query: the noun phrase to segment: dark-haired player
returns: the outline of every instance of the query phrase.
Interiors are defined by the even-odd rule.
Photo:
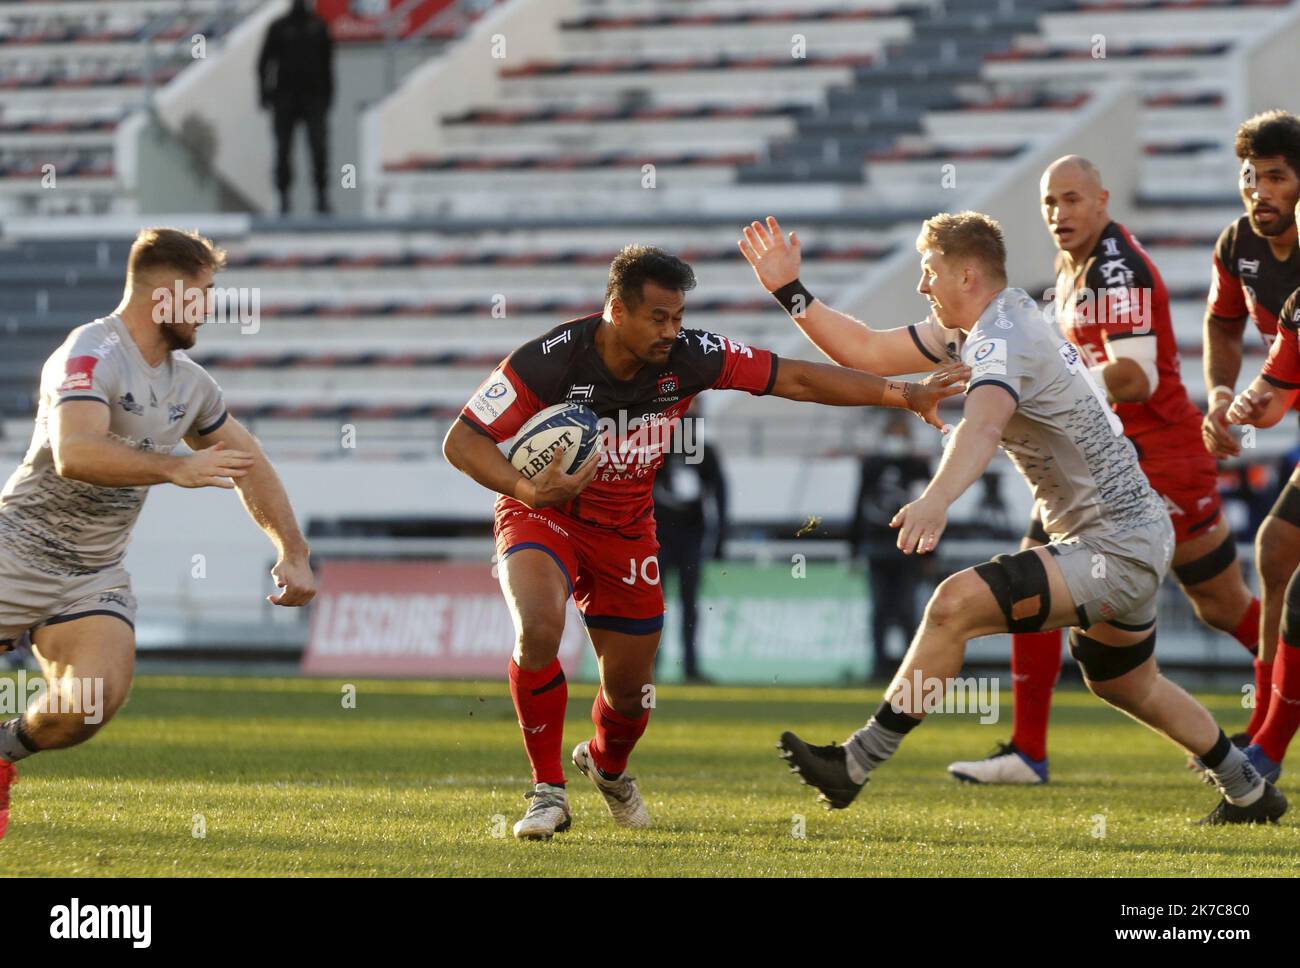
[[[1270,346],[1275,341],[1282,304],[1300,284],[1300,253],[1294,209],[1300,198],[1300,119],[1283,111],[1271,111],[1247,119],[1236,132],[1235,153],[1240,163],[1239,188],[1246,212],[1221,233],[1213,257],[1213,279],[1204,326],[1205,377],[1210,401],[1202,429],[1207,449],[1218,458],[1238,456],[1242,449],[1227,427],[1226,417],[1241,368],[1244,330],[1249,319]],[[1256,663],[1256,705],[1245,733],[1251,738],[1261,729],[1275,695],[1273,665],[1287,585],[1300,562],[1300,469],[1289,480],[1256,536],[1256,563],[1261,589],[1260,641]]]
[[[998,223],[977,212],[937,215],[925,222],[915,245],[921,254],[919,291],[931,305],[925,322],[877,332],[815,300],[798,284],[799,251],[793,232],[787,242],[774,219],[746,228],[742,248],[765,288],[777,291],[801,288],[806,311],[792,318],[817,346],[842,365],[874,359],[899,372],[917,372],[958,359],[971,368],[962,421],[953,433],[937,472],[921,496],[898,511],[891,523],[899,529],[898,546],[905,554],[932,552],[946,528],[948,509],[983,473],[1000,445],[1031,487],[1049,543],[964,569],[944,580],[935,591],[905,658],[876,713],[842,745],[811,746],[789,731],[780,736],[782,755],[831,808],[845,808],[945,693],[962,666],[968,640],[988,634],[1070,628],[1070,646],[1091,692],[1201,759],[1224,798],[1204,823],[1251,823],[1278,819],[1288,807],[1285,799],[1231,743],[1205,707],[1160,673],[1154,655],[1157,592],[1173,556],[1174,534],[1167,509],[1141,470],[1132,444],[1077,349],[1057,334],[1024,291],[1006,286],[1005,245]]]
[[[598,659],[601,683],[591,712],[596,734],[573,749],[572,762],[597,786],[617,824],[630,827],[649,827],[649,815],[626,764],[648,723],[654,664],[664,613],[651,487],[677,426],[695,396],[706,389],[733,389],[843,407],[873,405],[911,409],[938,427],[938,400],[960,391],[962,370],[954,367],[921,384],[894,382],[840,367],[785,359],[710,332],[682,329],[687,293],[696,283],[690,265],[652,246],[627,246],[611,263],[604,310],[560,325],[514,351],[482,384],[444,438],[444,453],[449,463],[499,495],[494,510],[500,581],[515,625],[516,642],[509,668],[510,686],[534,780],[529,809],[513,830],[520,839],[548,839],[571,823],[561,754],[567,687],[558,656],[567,599],[575,596]],[[497,449],[534,413],[565,400],[583,404],[627,433],[606,433],[604,454],[573,475],[562,472],[557,461],[530,482]]]
[[[1055,311],[1060,330],[1078,350],[1109,399],[1138,455],[1140,466],[1168,510],[1176,539],[1172,568],[1202,622],[1231,635],[1253,653],[1258,649],[1259,603],[1247,588],[1237,561],[1235,540],[1221,512],[1216,460],[1201,445],[1202,413],[1192,404],[1182,382],[1167,289],[1154,263],[1125,227],[1109,218],[1108,197],[1097,168],[1085,159],[1074,155],[1056,160],[1041,176],[1042,215],[1058,248]],[[1012,639],[1013,736],[986,759],[950,764],[949,771],[959,779],[984,783],[1043,783],[1048,779],[1047,730],[1051,701],[1061,664],[1061,631],[1013,634]],[[1037,512],[1021,548],[1048,543]]]
[[[1267,714],[1258,730],[1254,732],[1246,753],[1260,773],[1276,781],[1289,744],[1300,725],[1300,568],[1287,582],[1283,598],[1277,647],[1273,665],[1272,694]],[[1267,427],[1275,425],[1300,402],[1300,291],[1299,287],[1287,298],[1278,317],[1278,334],[1262,371],[1228,409],[1226,416],[1229,423]],[[1276,538],[1294,540],[1280,526]],[[1295,216],[1300,219],[1300,202],[1296,203]],[[1294,488],[1296,479],[1294,475],[1287,488]]]
[[[224,265],[224,253],[200,236],[168,228],[142,230],[130,249],[124,297],[114,313],[74,329],[43,367],[35,429],[29,451],[0,494],[0,652],[28,631],[49,690],[32,709],[0,726],[0,837],[8,825],[10,785],[17,779],[14,763],[37,752],[69,747],[89,740],[125,702],[133,678],[135,601],[122,558],[150,485],[236,488],[250,516],[273,541],[280,555],[271,573],[283,592],[269,600],[280,606],[306,605],[316,593],[306,545],[279,477],[252,435],[226,412],[220,387],[183,352],[194,345],[215,272]],[[85,716],[77,703],[92,683],[102,683],[102,707]],[[171,453],[182,440],[195,452],[180,457]]]

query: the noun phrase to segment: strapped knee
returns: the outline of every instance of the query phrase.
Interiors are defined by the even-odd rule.
[[[1069,647],[1071,655],[1078,663],[1088,681],[1093,683],[1116,679],[1139,667],[1154,654],[1156,632],[1153,626],[1148,637],[1138,643],[1127,646],[1108,645],[1087,636],[1078,628],[1071,629],[1069,637]]]
[[[975,566],[974,570],[990,588],[1012,633],[1036,632],[1041,629],[1050,612],[1051,602],[1049,580],[1041,559],[1035,551],[1027,550],[1013,555],[998,555],[988,562]]]
[[[1193,586],[1207,581],[1219,575],[1233,564],[1237,557],[1235,538],[1230,534],[1214,550],[1195,560],[1182,565],[1176,565],[1173,569],[1180,583],[1184,586]]]

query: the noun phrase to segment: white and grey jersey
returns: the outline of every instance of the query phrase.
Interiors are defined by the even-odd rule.
[[[1042,524],[1054,541],[1084,536],[1119,536],[1134,528],[1167,519],[1167,512],[1138,464],[1137,454],[1077,350],[1045,320],[1032,299],[1021,289],[1007,288],[997,296],[968,333],[943,327],[932,317],[910,328],[918,346],[935,362],[963,360],[972,370],[969,391],[983,385],[997,385],[1016,399],[1017,407],[1002,435],[1001,446],[1026,479],[1042,511]]]
[[[138,450],[167,454],[187,435],[213,433],[227,419],[222,392],[212,377],[180,351],[174,351],[156,367],[147,365],[122,320],[113,314],[77,328],[47,360],[42,371],[39,404],[32,441],[24,459],[0,492],[0,554],[21,559],[28,568],[46,575],[66,578],[88,575],[120,564],[149,487],[102,487],[60,476],[54,467],[49,430],[52,409],[70,401],[95,401],[110,408],[109,435]]]

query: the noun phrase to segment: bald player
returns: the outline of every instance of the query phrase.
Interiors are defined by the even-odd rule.
[[[1235,539],[1221,511],[1216,460],[1201,446],[1202,414],[1191,402],[1183,383],[1166,287],[1154,263],[1131,233],[1108,215],[1108,194],[1097,168],[1082,156],[1068,155],[1050,164],[1040,180],[1040,211],[1057,248],[1055,312],[1063,336],[1078,349],[1137,452],[1139,464],[1168,511],[1176,539],[1171,568],[1201,621],[1232,636],[1253,654],[1258,650],[1259,603],[1245,584],[1237,559]],[[1051,701],[1061,664],[1061,631],[1012,635],[1013,736],[986,759],[952,763],[948,770],[960,780],[983,783],[1041,784],[1048,780],[1047,731]],[[1038,505],[1021,545],[1022,549],[1048,544]],[[1263,721],[1264,696],[1244,732],[1232,737],[1243,748]]]
[[[937,473],[920,497],[899,510],[891,523],[899,529],[898,547],[906,554],[932,552],[946,529],[948,508],[982,476],[999,446],[1023,475],[1038,502],[1049,543],[967,568],[945,579],[934,592],[907,654],[876,713],[842,745],[815,746],[786,731],[778,743],[784,757],[830,808],[845,808],[931,710],[930,696],[942,695],[962,666],[968,640],[989,634],[1070,628],[1070,646],[1093,693],[1201,759],[1223,798],[1203,824],[1275,822],[1287,809],[1286,798],[1261,776],[1196,700],[1160,673],[1154,656],[1156,596],[1174,552],[1174,534],[1167,509],[1140,469],[1136,452],[1077,349],[1058,335],[1024,291],[1007,286],[1005,245],[999,224],[984,214],[938,214],[925,222],[915,244],[921,256],[919,292],[931,305],[925,321],[878,332],[816,300],[799,282],[800,248],[794,232],[785,239],[775,218],[746,228],[740,248],[763,285],[781,300],[796,323],[820,350],[842,366],[915,373],[960,360],[972,369],[961,422],[954,431]]]
[[[123,300],[111,314],[75,328],[43,366],[34,435],[28,452],[0,494],[0,652],[28,631],[48,690],[21,715],[0,725],[0,837],[8,827],[10,786],[18,779],[14,763],[39,752],[71,747],[90,739],[125,702],[133,679],[136,603],[122,558],[150,485],[236,488],[249,514],[274,543],[279,555],[271,573],[281,592],[268,600],[280,606],[305,606],[316,593],[306,544],[281,481],[253,436],[227,413],[220,387],[183,352],[193,346],[205,314],[214,273],[224,265],[224,253],[201,236],[168,228],[143,229],[131,247]],[[83,708],[88,685],[98,708]],[[193,453],[173,455],[182,440]]]

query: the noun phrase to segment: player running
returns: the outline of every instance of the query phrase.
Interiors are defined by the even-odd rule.
[[[1246,755],[1262,774],[1275,781],[1280,774],[1282,762],[1290,742],[1300,725],[1300,569],[1296,569],[1286,587],[1267,715],[1246,749]],[[1289,296],[1278,317],[1278,334],[1262,371],[1242,394],[1235,398],[1226,415],[1228,423],[1269,427],[1278,423],[1300,400],[1300,293],[1300,287]],[[1300,219],[1299,201],[1294,214]],[[1288,488],[1296,486],[1294,476]]]
[[[1204,326],[1205,376],[1210,405],[1202,428],[1207,449],[1221,459],[1240,455],[1241,449],[1225,423],[1241,367],[1244,330],[1249,317],[1269,345],[1275,341],[1282,304],[1300,284],[1300,253],[1294,209],[1300,198],[1300,119],[1286,112],[1272,111],[1247,119],[1236,132],[1235,153],[1240,163],[1239,188],[1246,213],[1222,231],[1213,257],[1213,279]],[[1256,664],[1255,708],[1245,732],[1253,738],[1263,726],[1275,694],[1273,665],[1288,582],[1300,563],[1300,471],[1296,469],[1256,535],[1256,564],[1261,590],[1260,641]]]
[[[514,622],[516,638],[508,679],[533,777],[530,807],[513,829],[519,839],[546,839],[569,828],[571,819],[560,752],[568,686],[558,656],[568,597],[575,597],[599,662],[600,684],[591,714],[596,734],[573,749],[572,763],[596,785],[618,825],[647,828],[651,820],[632,777],[626,774],[628,758],[648,725],[655,656],[663,623],[664,600],[659,578],[651,486],[671,435],[695,396],[706,389],[731,389],[839,406],[875,405],[910,409],[937,427],[938,400],[959,392],[965,371],[958,366],[934,375],[924,384],[895,382],[843,368],[782,358],[708,332],[682,329],[686,293],[696,285],[692,268],[681,260],[652,246],[626,246],[611,263],[604,311],[562,324],[515,350],[483,383],[446,435],[443,451],[449,463],[498,495],[493,521],[501,585]],[[497,449],[535,412],[565,401],[579,402],[626,431],[605,436],[605,453],[569,475],[556,460],[530,482]],[[626,441],[639,438],[640,446],[629,451]]]
[[[1221,512],[1216,460],[1201,445],[1202,413],[1192,404],[1183,385],[1166,288],[1157,268],[1126,228],[1110,218],[1100,174],[1088,160],[1072,155],[1056,160],[1041,176],[1042,215],[1058,248],[1055,308],[1062,334],[1074,345],[1109,399],[1136,451],[1140,466],[1167,508],[1176,535],[1172,569],[1202,622],[1231,635],[1252,653],[1258,650],[1259,603],[1247,588],[1237,561],[1235,538]],[[1047,729],[1052,696],[1061,668],[1061,631],[1013,634],[1012,639],[1013,736],[986,759],[951,764],[948,771],[961,780],[985,783],[1042,784],[1048,780]],[[1036,510],[1020,549],[1049,542]],[[1244,747],[1250,738],[1240,733],[1232,739]]]
[[[279,557],[271,572],[281,592],[268,600],[282,606],[305,606],[316,593],[306,545],[279,477],[252,435],[227,413],[217,382],[182,352],[194,345],[215,272],[224,266],[224,253],[201,236],[164,227],[141,231],[130,249],[124,297],[112,314],[76,328],[43,366],[34,435],[27,454],[0,494],[0,650],[8,649],[27,630],[49,690],[24,714],[0,725],[0,837],[8,828],[10,787],[17,779],[15,763],[38,752],[74,746],[91,738],[125,702],[133,678],[136,604],[122,558],[150,485],[236,488],[249,514],[276,545]],[[79,704],[87,683],[102,684],[102,707],[87,717]],[[173,457],[172,450],[183,440],[194,453]]]
[[[999,224],[982,213],[939,214],[925,222],[916,244],[922,258],[918,291],[930,301],[931,314],[924,322],[878,333],[818,302],[798,283],[798,239],[785,239],[774,219],[746,228],[741,248],[765,287],[782,293],[797,286],[809,310],[797,322],[819,347],[839,363],[884,359],[892,369],[915,372],[963,358],[971,368],[963,419],[954,432],[936,475],[920,498],[899,510],[892,523],[899,528],[898,546],[905,554],[932,552],[946,527],[948,507],[983,474],[999,444],[1025,477],[1039,505],[1049,543],[963,570],[945,579],[934,592],[915,638],[877,712],[844,745],[811,746],[789,731],[780,738],[781,753],[831,808],[845,808],[924,716],[927,696],[943,691],[962,666],[967,641],[980,635],[1070,628],[1070,648],[1094,694],[1201,758],[1224,799],[1203,822],[1212,824],[1274,821],[1286,811],[1286,800],[1231,743],[1202,704],[1160,674],[1154,659],[1156,595],[1173,555],[1174,534],[1165,505],[1142,473],[1135,450],[1075,346],[1057,336],[1025,291],[1006,287],[1004,244]]]

